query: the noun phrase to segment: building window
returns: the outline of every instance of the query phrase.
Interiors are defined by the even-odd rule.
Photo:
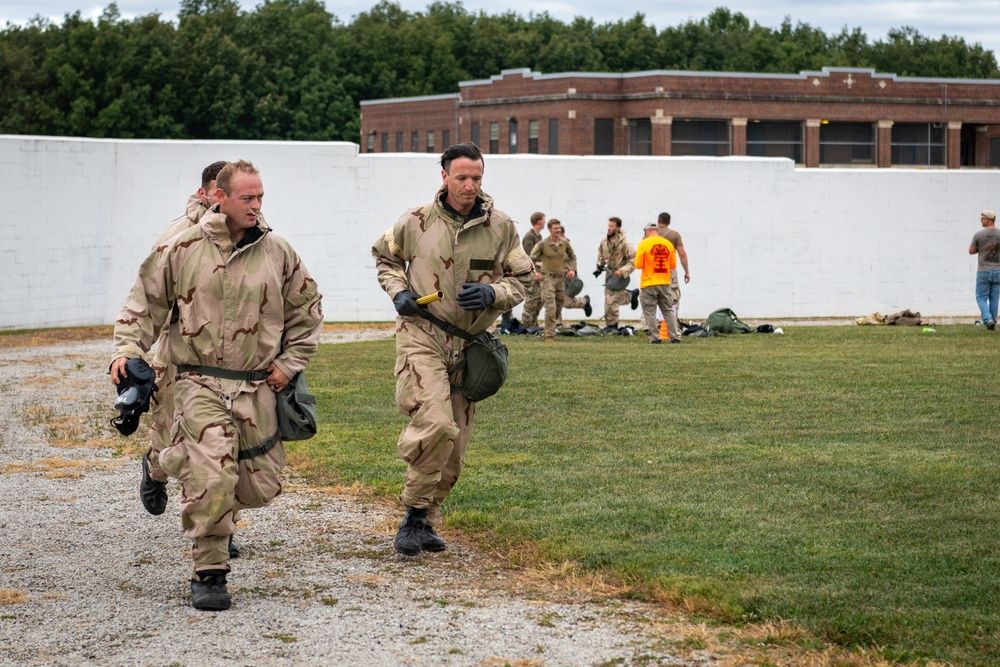
[[[599,118],[594,120],[594,155],[614,155],[614,119]]]
[[[650,118],[642,118],[628,120],[629,140],[629,155],[652,155],[652,124]]]
[[[529,131],[528,152],[538,154],[538,133],[539,129],[537,120],[529,121]]]
[[[384,153],[389,152],[388,144],[389,136],[389,132],[383,132],[381,136],[381,151]]]
[[[946,132],[942,124],[930,123],[894,123],[891,130],[891,164],[896,165],[917,165],[928,166],[945,164],[945,144]]]
[[[477,122],[471,124],[471,142],[478,147],[480,147],[480,124]]]
[[[512,118],[508,120],[509,126],[509,154],[515,154],[518,152],[518,124],[516,120]]]
[[[798,164],[803,164],[803,133],[802,124],[797,122],[766,121],[752,120],[747,126],[746,150],[748,156],[767,157],[785,157],[791,159]]]
[[[367,153],[374,153],[375,141],[375,132],[373,131],[367,135]]]
[[[558,119],[549,119],[549,153],[555,155],[559,154],[559,128]]]
[[[401,131],[397,131],[396,136],[396,152],[403,152],[403,134]]]
[[[490,134],[489,149],[489,153],[494,154],[499,152],[499,122],[491,122],[489,129]]]
[[[411,152],[419,152],[419,133],[415,131],[411,133]]]
[[[431,153],[435,152],[435,132],[429,130],[426,135],[426,152]]]
[[[451,145],[450,140],[450,130],[444,130],[442,134],[443,145],[443,149],[447,149]]]
[[[683,156],[727,156],[731,154],[730,144],[731,140],[730,127],[727,121],[709,120],[699,120],[675,119],[672,125],[672,155]]]
[[[875,154],[874,125],[869,123],[829,122],[823,121],[820,127],[820,164],[874,164]]]

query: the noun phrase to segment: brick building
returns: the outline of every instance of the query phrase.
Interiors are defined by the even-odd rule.
[[[489,154],[531,153],[573,155],[649,155],[770,156],[787,157],[806,167],[847,166],[1000,167],[1000,80],[907,78],[858,68],[825,68],[820,72],[803,72],[797,75],[659,71],[620,74],[579,72],[542,74],[525,69],[505,70],[487,80],[462,81],[456,94],[361,101],[362,152],[439,152],[452,143],[472,141]]]

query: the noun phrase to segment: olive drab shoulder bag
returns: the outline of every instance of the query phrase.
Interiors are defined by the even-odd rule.
[[[276,410],[279,430],[282,441],[304,440],[313,437],[317,432],[316,409],[316,398],[309,393],[304,374],[300,370],[292,379],[276,396]]]
[[[488,330],[474,335],[425,311],[423,316],[447,333],[463,338],[469,343],[464,352],[464,356],[456,367],[464,369],[461,385],[452,388],[458,390],[471,402],[481,401],[497,393],[508,377],[508,351],[504,343]]]

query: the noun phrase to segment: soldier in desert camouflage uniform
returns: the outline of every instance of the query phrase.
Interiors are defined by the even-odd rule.
[[[553,341],[556,332],[557,312],[565,301],[565,278],[575,277],[577,268],[576,256],[569,242],[562,237],[562,227],[559,219],[553,219],[548,222],[549,236],[544,240],[536,245],[531,254],[535,269],[535,277],[542,282],[541,296],[545,311],[545,323],[544,334],[546,341]]]
[[[198,224],[153,251],[144,263],[115,325],[115,358],[110,368],[113,383],[121,382],[125,361],[147,351],[176,306],[177,320],[168,337],[169,359],[177,365],[171,445],[159,454],[160,468],[181,483],[182,532],[193,542],[192,604],[198,609],[221,610],[231,606],[225,578],[230,569],[227,542],[234,529],[233,513],[236,509],[265,506],[282,491],[278,476],[286,459],[276,424],[275,395],[306,365],[317,349],[322,322],[321,298],[315,283],[288,242],[274,234],[259,216],[264,191],[260,175],[250,162],[228,164],[217,177],[219,203]]]
[[[606,238],[601,241],[597,257],[598,275],[601,270],[606,271],[606,276],[628,277],[634,269],[635,249],[627,239],[620,218],[610,217],[608,224]],[[630,303],[633,310],[637,308],[639,290],[613,290],[605,285],[605,331],[610,333],[618,330],[619,322],[619,306]]]
[[[542,308],[541,295],[541,278],[537,280],[533,279],[528,281],[522,316],[522,324],[527,328],[537,327],[537,320]],[[522,239],[522,246],[529,257],[536,244],[542,240],[541,231],[546,223],[546,215],[541,212],[534,212],[530,218],[532,227],[524,235]]]
[[[169,432],[173,418],[173,383],[176,372],[168,354],[170,329],[166,325],[161,332],[151,366],[156,374],[155,382],[158,388],[155,399],[151,403],[150,412],[152,420],[150,447],[143,459],[143,480],[140,486],[140,497],[145,508],[150,514],[159,515],[165,511],[167,500],[166,484],[167,476],[159,466],[159,453],[169,446],[170,440]],[[212,206],[218,203],[216,197],[216,178],[219,172],[227,163],[219,160],[206,167],[202,173],[201,187],[189,197],[185,209],[185,214],[175,219],[157,240],[153,247],[154,252],[158,247],[167,245],[174,237],[196,225]],[[170,326],[176,326],[175,313],[171,313]]]
[[[441,522],[441,505],[460,476],[477,406],[451,387],[460,383],[461,371],[456,367],[467,344],[421,316],[425,310],[416,304],[417,297],[441,290],[444,298],[425,307],[431,314],[475,335],[487,329],[501,311],[511,309],[522,301],[532,266],[520,244],[513,220],[494,208],[493,200],[480,189],[485,164],[478,148],[470,143],[449,147],[441,156],[443,184],[431,204],[409,210],[374,243],[372,250],[380,286],[392,297],[396,312],[396,401],[398,409],[411,419],[396,442],[399,455],[408,464],[401,500],[407,511],[394,540],[394,548],[405,556],[446,549],[446,544],[434,529]]]

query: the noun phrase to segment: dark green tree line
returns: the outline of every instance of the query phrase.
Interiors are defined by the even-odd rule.
[[[604,25],[579,17],[565,24],[547,14],[471,13],[459,2],[433,2],[422,12],[407,12],[390,0],[383,0],[345,25],[318,0],[265,0],[252,12],[241,10],[235,0],[181,0],[177,22],[165,21],[157,14],[124,20],[112,3],[96,21],[85,21],[77,11],[57,25],[42,19],[0,30],[0,133],[129,138],[358,140],[360,100],[455,92],[460,80],[487,78],[507,68],[526,67],[542,72],[671,70],[791,73],[831,66],[867,67],[904,76],[971,78],[1000,78],[994,53],[957,37],[928,38],[909,26],[890,31],[886,39],[871,42],[859,28],[832,35],[788,18],[776,29],[750,22],[745,15],[720,7],[703,19],[657,30],[640,15]]]

